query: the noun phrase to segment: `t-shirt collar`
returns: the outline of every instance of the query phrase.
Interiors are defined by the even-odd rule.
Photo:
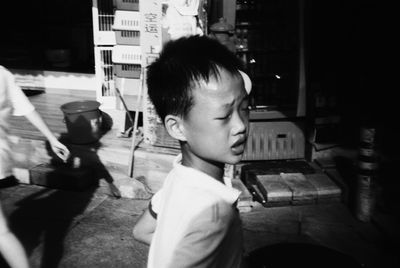
[[[209,191],[213,192],[224,199],[226,201],[231,204],[235,203],[238,199],[241,192],[238,190],[223,183],[208,175],[203,172],[193,168],[187,167],[182,165],[182,156],[180,153],[175,159],[173,163],[174,169],[179,173],[178,177],[182,179],[182,183],[187,183],[191,185],[189,186],[200,188]],[[226,180],[226,178],[223,179]]]

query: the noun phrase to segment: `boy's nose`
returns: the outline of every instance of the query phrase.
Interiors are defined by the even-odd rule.
[[[243,118],[238,114],[236,114],[233,119],[233,126],[231,131],[232,133],[232,135],[234,135],[246,133],[247,128],[248,124],[248,118]]]

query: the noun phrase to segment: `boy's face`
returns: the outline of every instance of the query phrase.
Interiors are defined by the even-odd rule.
[[[198,161],[226,163],[231,164],[237,163],[241,160],[244,149],[247,136],[249,111],[248,110],[248,96],[245,90],[243,81],[240,75],[234,76],[222,69],[218,80],[211,78],[209,82],[200,82],[198,87],[193,90],[193,105],[183,122],[189,153]]]

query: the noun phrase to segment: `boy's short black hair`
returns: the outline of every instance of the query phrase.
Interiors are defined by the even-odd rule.
[[[158,59],[148,66],[146,83],[148,87],[148,94],[158,114],[163,121],[168,114],[176,115],[184,117],[189,111],[193,104],[192,95],[192,90],[196,83],[202,80],[208,82],[210,77],[219,77],[219,72],[218,68],[222,68],[234,75],[240,75],[238,71],[242,69],[242,64],[238,57],[216,40],[206,36],[195,36],[183,37],[166,43]]]

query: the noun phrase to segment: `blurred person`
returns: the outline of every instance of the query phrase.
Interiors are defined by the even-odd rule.
[[[9,125],[9,118],[12,114],[15,116],[25,116],[47,139],[53,152],[66,163],[70,153],[66,146],[60,142],[48,127],[34,107],[18,85],[16,85],[14,77],[12,73],[2,66],[0,66],[0,188],[11,186],[18,184],[18,180],[12,175],[13,160],[10,148],[8,131]]]
[[[8,264],[12,268],[25,268],[29,267],[29,262],[24,248],[20,242],[14,234],[10,230],[6,221],[6,219],[1,207],[0,205],[0,252]]]
[[[0,189],[18,184],[18,180],[13,176],[12,171],[13,162],[12,155],[10,148],[8,131],[9,125],[9,119],[12,114],[16,116],[25,116],[47,139],[54,153],[66,163],[70,153],[66,146],[60,142],[50,130],[29,100],[18,85],[15,84],[15,79],[11,72],[0,65]],[[24,247],[17,238],[10,230],[7,221],[0,204],[0,252],[11,268],[24,268],[29,267],[29,262]]]

